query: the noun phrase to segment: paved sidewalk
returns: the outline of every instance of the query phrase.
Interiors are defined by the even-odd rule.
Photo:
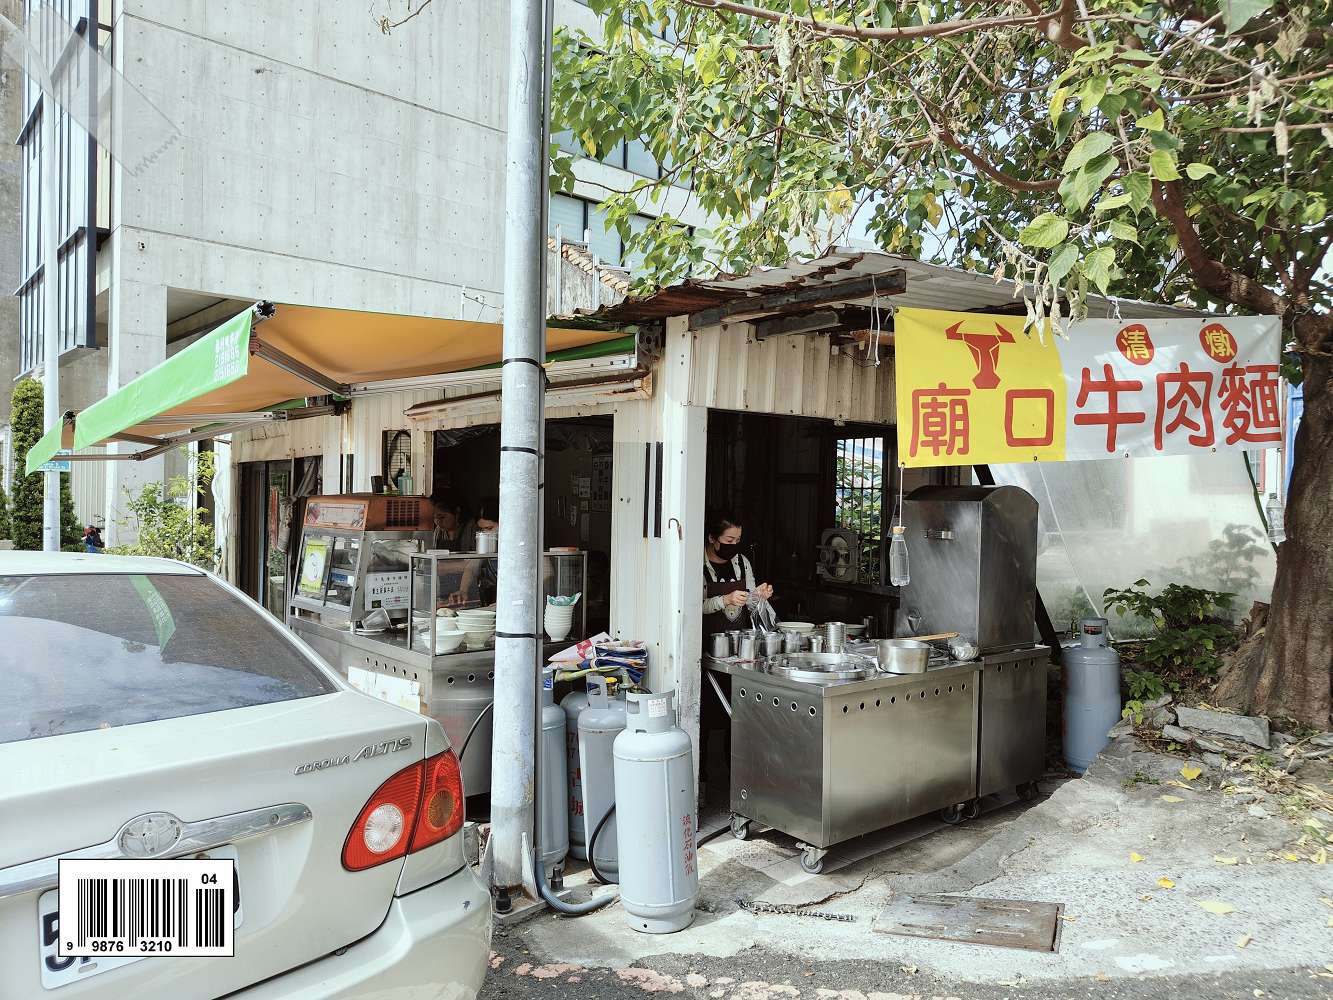
[[[1333,865],[1287,860],[1301,834],[1274,796],[1243,785],[1243,777],[1211,768],[1191,780],[1180,775],[1182,758],[1143,752],[1130,737],[1114,743],[1083,779],[1059,783],[1048,798],[1034,804],[998,803],[975,822],[956,828],[919,820],[831,855],[824,875],[811,877],[800,870],[793,841],[777,833],[762,833],[741,844],[724,835],[700,850],[702,887],[698,918],[686,932],[662,936],[641,935],[628,928],[619,905],[574,921],[543,914],[504,933],[502,943],[513,952],[496,972],[494,991],[518,989],[516,980],[567,981],[601,968],[612,983],[659,992],[694,991],[713,1000],[767,1000],[798,997],[861,1000],[856,991],[929,996],[1154,996],[1171,987],[1181,996],[1333,996],[1333,870]],[[1062,903],[1065,907],[1058,953],[1049,954],[888,935],[871,930],[876,914],[895,893],[949,893]],[[852,923],[744,911],[736,899],[807,905],[857,917]],[[734,967],[750,970],[743,977],[722,970]]]

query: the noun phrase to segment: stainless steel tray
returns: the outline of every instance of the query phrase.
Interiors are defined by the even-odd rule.
[[[793,680],[811,683],[829,683],[839,681],[863,679],[875,669],[874,660],[867,657],[841,653],[807,652],[779,654],[768,658],[766,662],[766,672]]]

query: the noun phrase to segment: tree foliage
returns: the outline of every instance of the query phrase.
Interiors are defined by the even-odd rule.
[[[215,452],[200,452],[190,456],[187,451],[188,469],[186,474],[172,477],[166,482],[145,483],[137,496],[129,496],[125,504],[128,514],[121,524],[136,538],[135,543],[108,548],[112,554],[159,557],[180,560],[211,571],[217,568],[220,552],[208,510],[194,505],[195,498],[210,488],[215,472]]]
[[[1160,300],[1220,304],[1284,316],[1304,351],[1327,351],[1333,342],[1329,285],[1317,271],[1333,237],[1327,206],[1333,195],[1333,51],[1327,2],[1136,0],[1041,0],[878,2],[860,0],[590,0],[605,25],[600,38],[562,29],[555,62],[554,129],[569,130],[590,156],[600,157],[622,140],[642,140],[666,170],[608,198],[608,215],[632,251],[646,252],[645,281],[659,283],[700,267],[732,271],[785,259],[793,248],[820,249],[844,239],[854,212],[869,214],[869,233],[883,248],[1034,282],[1029,314],[1078,313],[1089,289]],[[688,184],[692,201],[719,220],[713,231],[690,234],[672,214],[671,184]],[[635,233],[629,219],[645,200],[665,210],[657,223]],[[573,183],[569,154],[554,156],[556,187]]]
[[[37,551],[43,548],[42,534],[44,477],[42,473],[22,475],[28,453],[42,435],[43,387],[39,381],[27,377],[15,385],[11,403],[11,421],[15,473],[12,498],[9,508],[10,534],[16,549]],[[82,530],[74,511],[68,473],[61,474],[61,548],[67,550],[77,549],[81,546]]]

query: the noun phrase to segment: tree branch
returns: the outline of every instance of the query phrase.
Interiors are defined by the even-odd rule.
[[[790,19],[795,20],[826,36],[884,41],[917,38],[937,37],[1004,27],[1041,25],[1060,18],[1060,11],[1025,15],[944,21],[927,24],[891,28],[879,27],[862,27],[818,19],[813,16],[796,18],[786,13],[730,0],[682,0],[685,4],[699,9],[723,11],[776,23]]]

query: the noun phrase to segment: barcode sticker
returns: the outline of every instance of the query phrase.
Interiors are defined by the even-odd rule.
[[[129,957],[166,956],[193,957],[234,955],[234,861],[225,859],[179,859],[155,861],[113,860],[60,860],[59,865],[59,935],[57,953],[61,958],[92,956]]]

